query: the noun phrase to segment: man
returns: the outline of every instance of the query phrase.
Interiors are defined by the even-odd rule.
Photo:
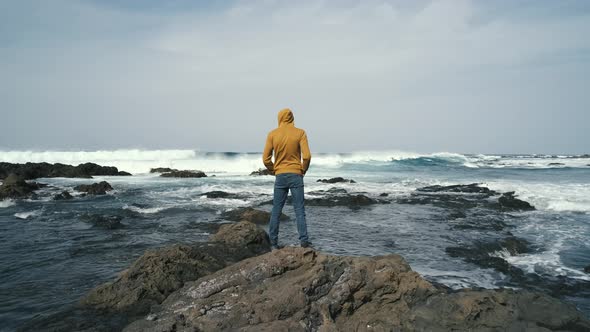
[[[311,156],[305,131],[294,126],[294,119],[292,111],[288,108],[281,110],[278,114],[278,127],[269,133],[266,142],[263,153],[263,163],[270,172],[275,175],[273,206],[269,228],[270,241],[273,250],[279,249],[278,241],[279,225],[279,219],[289,191],[291,191],[296,218],[300,244],[304,247],[310,247],[311,243],[308,238],[304,202],[304,190],[303,177],[309,168]],[[274,164],[272,159],[274,151]]]

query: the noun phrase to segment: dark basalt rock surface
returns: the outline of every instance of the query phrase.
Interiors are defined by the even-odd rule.
[[[267,169],[266,169],[261,168],[256,171],[251,172],[250,175],[253,176],[271,175],[273,175],[273,173]]]
[[[514,197],[515,192],[507,192],[498,198],[498,202],[501,210],[508,211],[530,211],[535,209],[531,204],[527,202]]]
[[[269,212],[264,211],[255,209],[250,207],[246,207],[244,208],[240,208],[229,211],[222,214],[222,218],[227,220],[234,221],[240,221],[244,220],[252,222],[256,224],[263,225],[268,224],[271,216]],[[291,219],[286,215],[282,213],[279,220],[284,221]]]
[[[356,183],[354,180],[350,179],[345,179],[341,177],[334,177],[336,178],[326,179],[320,179],[315,182],[318,182],[331,184],[338,183]]]
[[[9,198],[14,199],[26,198],[32,196],[35,190],[38,190],[45,185],[33,182],[31,183],[26,182],[24,177],[16,174],[12,173],[5,178],[3,182],[0,186],[0,200]]]
[[[161,177],[166,177],[185,178],[198,178],[207,177],[207,176],[204,172],[200,171],[184,170],[174,170],[160,174]]]
[[[107,182],[103,181],[99,183],[94,183],[90,185],[79,185],[73,188],[77,191],[86,193],[90,195],[104,195],[109,191],[113,190],[112,186]]]
[[[173,172],[177,172],[178,170],[176,169],[161,167],[157,168],[152,168],[150,169],[150,173],[162,173]]]
[[[53,164],[47,163],[35,163],[17,164],[1,162],[0,165],[0,178],[4,178],[11,173],[19,175],[25,179],[48,178],[57,177],[80,178],[92,178],[92,176],[120,176],[131,175],[130,173],[118,170],[116,167],[108,166],[102,166],[92,163],[86,163],[75,166],[57,163]]]
[[[205,196],[208,198],[213,198],[211,199],[220,198],[228,198],[232,199],[234,198],[238,198],[241,196],[238,194],[225,192],[223,191],[210,191],[212,192],[207,192],[199,195],[201,196]]]
[[[73,199],[73,196],[67,191],[62,191],[64,192],[54,195],[53,200],[57,201],[62,200],[68,200]]]
[[[460,330],[464,331],[529,330],[584,330],[590,328],[590,322],[571,306],[543,294],[505,290],[467,290],[452,292],[437,288],[412,270],[400,255],[376,257],[353,257],[325,255],[306,248],[285,248],[265,255],[248,259],[191,282],[172,294],[145,319],[138,320],[127,326],[124,331],[355,331],[437,331]]]

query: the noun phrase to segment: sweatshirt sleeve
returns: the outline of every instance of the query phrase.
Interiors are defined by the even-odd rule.
[[[309,148],[307,136],[305,132],[303,132],[303,134],[300,140],[300,149],[302,156],[303,163],[302,164],[302,170],[304,174],[306,173],[309,168],[311,159],[311,153]]]
[[[265,146],[263,151],[263,155],[262,159],[265,166],[269,171],[273,172],[274,170],[274,165],[272,161],[273,147],[271,134],[269,133],[266,140]]]

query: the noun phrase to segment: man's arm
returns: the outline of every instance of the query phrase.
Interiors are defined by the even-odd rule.
[[[300,140],[300,149],[302,156],[302,168],[303,174],[305,174],[309,168],[311,159],[311,153],[309,148],[307,136],[305,132],[305,130]]]
[[[265,166],[270,172],[274,173],[274,165],[272,161],[273,147],[271,134],[269,133],[266,140],[265,146],[263,151],[263,155],[262,159]]]

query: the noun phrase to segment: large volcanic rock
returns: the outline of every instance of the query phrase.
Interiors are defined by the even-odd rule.
[[[119,276],[116,280],[97,287],[88,294],[82,301],[84,305],[93,307],[97,309],[141,314],[147,312],[152,305],[162,302],[169,294],[183,286],[185,282],[207,275],[237,261],[268,251],[270,246],[267,234],[249,221],[240,223],[223,225],[211,239],[211,243],[192,246],[186,245],[177,245],[148,251]]]
[[[171,170],[171,171],[163,173],[160,174],[161,177],[166,177],[185,178],[196,178],[207,177],[207,176],[204,172],[200,171],[184,170]]]
[[[583,331],[590,328],[590,322],[571,306],[543,294],[505,290],[495,291],[464,291],[449,293],[432,285],[411,269],[401,256],[395,255],[376,257],[349,257],[325,255],[305,248],[287,248],[240,262],[194,281],[188,282],[179,290],[173,293],[146,319],[138,320],[126,327],[125,331],[396,331],[442,331],[455,330],[468,331],[574,330]]]
[[[240,208],[229,211],[222,214],[222,217],[227,220],[234,221],[240,221],[244,220],[252,222],[257,224],[264,225],[269,223],[271,214],[265,211],[259,210],[249,207]],[[283,221],[291,219],[288,216],[282,213],[279,220]]]
[[[107,182],[103,181],[99,183],[95,183],[88,185],[79,185],[73,188],[77,191],[86,193],[90,195],[104,195],[109,191],[113,190],[112,186]]]
[[[15,174],[10,174],[5,178],[3,182],[0,186],[0,200],[8,198],[16,199],[21,198],[25,198],[31,196],[35,190],[39,189],[43,185],[36,183],[27,183],[23,177]]]
[[[116,167],[108,166],[102,166],[92,163],[86,163],[75,166],[57,163],[53,164],[47,163],[37,163],[15,164],[2,162],[0,165],[0,178],[4,178],[12,172],[21,176],[25,179],[46,178],[57,177],[80,178],[92,178],[92,176],[116,176],[131,175],[130,173],[118,170]]]

